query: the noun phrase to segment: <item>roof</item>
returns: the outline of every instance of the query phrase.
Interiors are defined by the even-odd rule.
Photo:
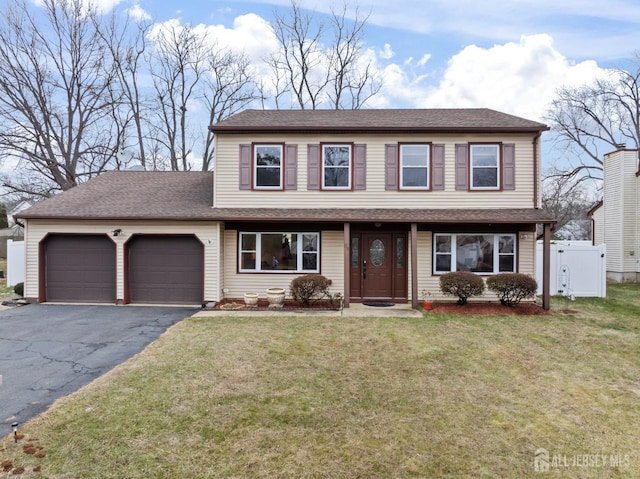
[[[105,173],[18,213],[17,218],[101,219],[210,219],[213,194],[213,172],[136,171],[112,171]]]
[[[488,223],[507,223],[530,224],[555,222],[548,212],[536,209],[407,209],[318,208],[314,209],[296,208],[212,208],[213,188],[213,172],[170,172],[114,171],[108,172],[21,212],[17,217],[30,219],[91,220],[136,220],[212,221],[301,222],[330,222],[451,223],[481,224]]]
[[[307,132],[311,131],[326,132],[367,132],[378,131],[401,132],[541,132],[550,129],[547,125],[508,114],[484,108],[474,109],[376,109],[340,110],[245,110],[209,127],[214,132],[236,133],[253,132]]]

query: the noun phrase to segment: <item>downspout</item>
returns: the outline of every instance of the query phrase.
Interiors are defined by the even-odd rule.
[[[540,180],[538,176],[538,141],[542,134],[542,131],[539,131],[533,139],[533,164],[534,182],[534,186],[533,207],[538,209],[538,204],[539,184]]]

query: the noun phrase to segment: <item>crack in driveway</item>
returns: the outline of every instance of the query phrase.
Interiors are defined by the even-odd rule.
[[[195,308],[101,306],[34,304],[11,310],[0,311],[0,373],[3,377],[3,383],[0,387],[0,423],[9,424],[16,420],[23,423],[46,409],[57,399],[71,393],[139,352],[156,339],[170,326],[199,310]]]

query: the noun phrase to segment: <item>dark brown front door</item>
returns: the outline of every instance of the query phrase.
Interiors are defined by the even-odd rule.
[[[357,300],[407,300],[406,243],[406,233],[375,231],[377,232],[357,232],[352,235],[351,242],[351,298]]]

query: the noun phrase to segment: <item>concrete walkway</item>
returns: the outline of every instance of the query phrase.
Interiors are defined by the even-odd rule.
[[[304,315],[323,316],[333,317],[338,316],[347,318],[352,317],[414,317],[418,318],[423,317],[423,313],[419,310],[415,310],[411,308],[410,304],[397,304],[387,307],[380,307],[368,306],[358,303],[352,303],[349,308],[345,308],[341,311],[306,311],[302,309],[298,310],[288,310],[276,309],[267,311],[261,310],[235,310],[231,309],[225,310],[206,310],[196,313],[194,317],[211,317],[230,316],[241,317],[272,316],[276,314],[279,316],[291,317]]]

